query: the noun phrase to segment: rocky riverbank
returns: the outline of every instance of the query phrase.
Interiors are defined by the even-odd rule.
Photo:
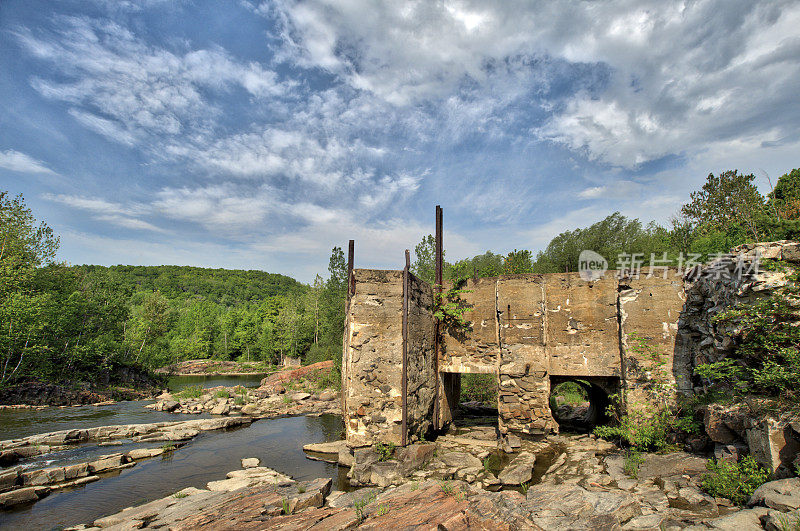
[[[230,472],[225,479],[210,482],[205,489],[188,488],[162,499],[129,509],[73,529],[123,528],[222,529],[393,529],[397,528],[466,529],[775,529],[794,528],[800,503],[800,478],[771,481],[756,491],[745,507],[736,507],[727,500],[708,496],[698,488],[705,469],[705,459],[681,452],[663,455],[646,454],[632,476],[616,446],[590,436],[561,436],[539,441],[522,441],[496,470],[490,460],[499,450],[484,428],[462,434],[441,437],[435,443],[420,443],[397,449],[361,448],[352,453],[342,442],[306,446],[308,450],[337,461],[352,460],[351,479],[366,486],[353,492],[332,491],[330,478],[299,482],[259,465],[258,460],[243,460],[244,469]]]
[[[174,376],[210,375],[223,376],[237,376],[262,375],[277,371],[276,367],[260,362],[240,362],[202,359],[200,360],[188,360],[169,365],[155,370],[159,374],[166,374]]]
[[[262,418],[268,418],[285,415],[297,415],[315,413],[325,413],[340,414],[340,391],[331,387],[325,387],[325,383],[339,383],[330,381],[333,362],[328,361],[296,369],[278,372],[263,379],[259,388],[251,389],[240,386],[203,389],[192,387],[176,393],[166,392],[157,397],[156,403],[145,406],[160,411],[189,414],[198,414],[206,412],[216,415],[226,415],[239,414]]]

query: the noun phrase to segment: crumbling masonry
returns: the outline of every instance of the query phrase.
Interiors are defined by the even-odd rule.
[[[688,359],[678,332],[678,320],[684,301],[683,280],[672,272],[664,279],[661,271],[649,278],[647,269],[636,279],[619,279],[613,270],[598,280],[585,281],[576,273],[504,276],[469,280],[461,297],[470,310],[465,316],[471,323],[467,330],[443,330],[437,343],[433,313],[433,286],[403,271],[357,269],[352,271],[343,352],[343,409],[348,445],[361,446],[379,442],[401,444],[412,442],[451,422],[458,402],[460,373],[486,373],[495,375],[498,388],[499,433],[545,434],[559,431],[549,407],[550,386],[575,378],[589,383],[599,398],[622,391],[628,401],[633,401],[650,376],[645,359],[628,344],[632,332],[646,340],[663,354],[666,371],[676,390],[689,389]],[[404,356],[404,287],[408,291],[406,336]]]

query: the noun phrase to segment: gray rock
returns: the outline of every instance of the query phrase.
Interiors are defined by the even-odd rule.
[[[127,455],[129,459],[137,460],[142,459],[154,457],[160,455],[164,453],[164,448],[141,448],[139,449],[135,449],[128,452]]]
[[[766,483],[762,485],[754,491],[748,503],[749,506],[761,505],[784,512],[800,509],[800,478],[787,478]]]
[[[482,462],[471,454],[464,452],[449,452],[438,457],[448,467],[461,468],[482,467]]]
[[[670,507],[690,512],[698,516],[709,517],[715,517],[719,516],[719,509],[713,498],[692,487],[684,487],[675,492],[667,494]]]
[[[165,400],[162,404],[162,411],[171,412],[177,409],[180,405],[180,403],[176,401],[172,400]]]
[[[258,458],[244,458],[242,459],[241,460],[241,464],[244,469],[249,469],[259,467],[260,463],[260,459]]]
[[[528,452],[520,452],[498,475],[498,479],[505,485],[519,485],[531,481],[533,474],[533,469],[536,459],[534,455]]]
[[[37,501],[39,498],[36,487],[28,487],[14,490],[4,493],[0,493],[0,508],[7,508],[26,503]]]
[[[339,394],[332,391],[325,391],[319,395],[319,399],[322,401],[330,401],[339,398]]]
[[[210,413],[213,415],[225,415],[229,414],[230,410],[230,406],[225,402],[220,402],[215,406],[214,406]]]
[[[299,392],[291,395],[291,399],[294,401],[300,401],[305,400],[311,397],[311,394],[306,392]]]
[[[768,513],[768,509],[760,507],[751,509],[738,511],[732,514],[708,520],[705,523],[713,529],[718,529],[736,531],[743,529],[761,529],[761,518]]]
[[[58,467],[54,468],[50,468],[23,472],[20,475],[21,483],[25,486],[37,486],[53,484],[65,481],[65,472],[63,467]]]
[[[12,486],[16,485],[19,477],[19,468],[16,468],[0,473],[0,492],[10,489]]]

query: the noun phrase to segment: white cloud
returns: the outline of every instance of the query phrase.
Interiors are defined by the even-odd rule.
[[[670,154],[694,154],[710,141],[756,134],[769,141],[783,139],[795,131],[800,118],[795,91],[800,82],[800,41],[794,36],[800,23],[800,5],[795,2],[756,2],[717,0],[636,2],[629,0],[602,3],[507,2],[490,5],[476,1],[434,3],[382,3],[354,0],[334,4],[322,0],[298,3],[285,0],[277,5],[292,39],[284,52],[296,62],[332,71],[354,88],[371,93],[383,101],[402,106],[445,99],[475,84],[485,91],[500,78],[518,88],[545,68],[536,60],[560,60],[576,66],[604,65],[610,74],[607,80],[573,94],[557,94],[541,103],[554,113],[547,124],[531,124],[536,138],[556,141],[584,154],[590,159],[630,169]],[[500,103],[505,106],[523,97],[526,91],[512,91]],[[486,120],[493,113],[484,96],[477,109]],[[513,64],[519,56],[531,59]]]
[[[61,194],[47,194],[43,195],[44,199],[67,206],[74,209],[89,212],[94,220],[130,229],[141,230],[163,233],[165,230],[139,218],[149,215],[149,207],[134,203],[125,205],[100,198]]]
[[[12,150],[0,151],[0,168],[2,168],[16,172],[36,174],[57,175],[57,173],[50,169],[41,161],[35,159],[23,153]]]
[[[174,51],[149,45],[129,30],[113,21],[74,17],[63,17],[59,19],[62,29],[55,35],[35,35],[26,29],[16,33],[20,41],[35,57],[50,62],[61,75],[59,80],[34,78],[31,85],[43,96],[72,104],[71,114],[83,124],[117,142],[129,145],[149,140],[151,134],[169,136],[207,134],[221,111],[204,95],[204,91],[227,92],[239,87],[258,99],[284,96],[292,84],[280,82],[274,72],[254,62],[239,62],[222,48]]]

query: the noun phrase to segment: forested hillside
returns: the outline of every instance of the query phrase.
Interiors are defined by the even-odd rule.
[[[99,374],[108,375],[125,366],[153,369],[176,361],[201,358],[259,361],[269,364],[279,363],[284,356],[301,356],[308,361],[334,358],[340,352],[346,282],[346,266],[341,248],[333,248],[327,280],[318,275],[313,285],[307,286],[287,276],[257,271],[239,271],[181,266],[68,266],[54,260],[60,240],[44,222],[38,222],[21,197],[12,198],[0,191],[0,386],[31,378],[56,382],[94,381]]]

